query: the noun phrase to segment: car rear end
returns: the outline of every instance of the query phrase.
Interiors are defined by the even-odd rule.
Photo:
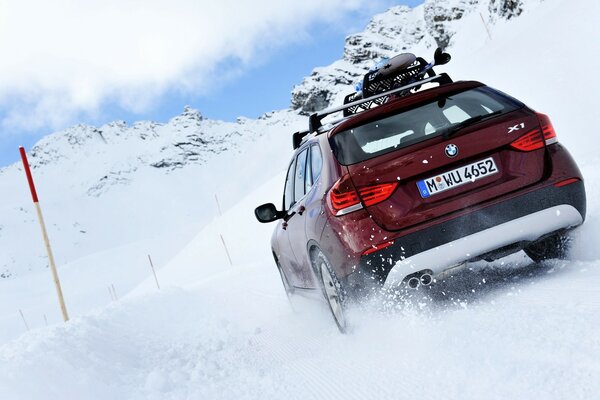
[[[549,118],[530,109],[515,99],[477,82],[459,82],[420,92],[360,114],[339,125],[328,134],[334,156],[342,166],[342,175],[328,195],[330,223],[336,229],[353,224],[361,229],[338,239],[361,244],[350,246],[353,252],[339,272],[350,282],[368,277],[380,281],[404,281],[413,274],[426,273],[436,275],[448,271],[467,260],[479,258],[491,259],[516,251],[552,233],[569,229],[582,223],[585,216],[585,192],[581,173],[565,148],[559,143]]]

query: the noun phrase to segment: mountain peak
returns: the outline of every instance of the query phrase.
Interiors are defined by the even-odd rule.
[[[184,105],[184,110],[181,116],[200,121],[203,120],[203,117],[199,111],[188,105],[186,105],[185,107]]]
[[[347,36],[345,43],[343,58],[327,66],[315,68],[310,75],[292,89],[291,108],[307,115],[343,101],[343,96],[354,91],[354,86],[375,62],[385,57],[391,57],[402,52],[412,52],[419,55],[432,53],[436,47],[447,48],[453,45],[452,38],[460,28],[464,18],[478,11],[488,24],[500,19],[510,19],[521,14],[524,8],[523,0],[427,0],[421,5],[413,8],[403,5],[395,6],[382,13],[376,15],[372,18],[364,31]]]

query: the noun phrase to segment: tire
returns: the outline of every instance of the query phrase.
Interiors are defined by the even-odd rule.
[[[535,242],[524,249],[525,253],[535,262],[539,262],[551,259],[566,259],[570,245],[570,239],[565,233],[557,233],[544,239]]]
[[[346,333],[347,329],[347,323],[345,315],[346,301],[346,294],[331,265],[321,250],[317,249],[314,254],[313,259],[313,264],[316,273],[321,282],[323,295],[328,305],[333,318],[338,328],[341,333]]]

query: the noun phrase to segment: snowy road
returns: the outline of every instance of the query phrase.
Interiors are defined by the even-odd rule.
[[[246,265],[216,275],[208,281],[184,289],[173,289],[120,302],[98,314],[77,318],[70,324],[32,332],[0,350],[0,388],[6,398],[106,399],[110,398],[151,399],[209,398],[230,399],[317,399],[446,398],[450,399],[513,398],[593,398],[600,389],[600,334],[600,302],[596,293],[600,272],[595,263],[580,261],[529,264],[524,256],[514,256],[507,265],[467,270],[454,278],[452,284],[440,284],[429,290],[413,292],[410,301],[382,308],[377,301],[351,313],[352,333],[340,336],[323,303],[297,298],[293,312],[270,265]]]

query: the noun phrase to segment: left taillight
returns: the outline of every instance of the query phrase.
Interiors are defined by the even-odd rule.
[[[329,198],[332,211],[335,216],[340,216],[363,208],[363,204],[368,207],[379,203],[388,199],[397,187],[397,182],[386,183],[366,186],[356,189],[350,179],[349,175],[345,175],[337,181],[329,191]]]
[[[349,175],[345,175],[338,180],[329,191],[329,197],[332,213],[337,216],[346,214],[358,210],[362,208],[358,194],[351,181]]]

